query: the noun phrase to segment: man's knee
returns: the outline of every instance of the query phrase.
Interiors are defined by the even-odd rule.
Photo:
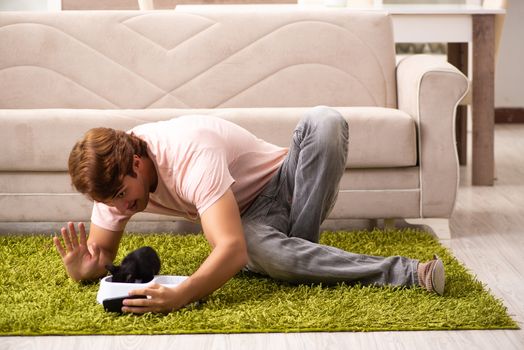
[[[312,123],[318,131],[324,134],[323,137],[330,138],[342,136],[342,138],[347,140],[348,136],[348,124],[344,117],[336,110],[332,108],[325,106],[316,106],[311,109],[306,115],[307,122]]]

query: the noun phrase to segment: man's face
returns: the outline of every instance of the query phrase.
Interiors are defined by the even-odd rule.
[[[148,187],[145,183],[143,178],[139,172],[136,178],[128,175],[125,176],[122,185],[113,198],[107,201],[106,204],[113,207],[116,207],[119,212],[123,214],[134,214],[143,211],[147,206],[149,199],[149,192]]]

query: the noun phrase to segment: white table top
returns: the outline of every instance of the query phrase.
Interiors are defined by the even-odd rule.
[[[245,4],[241,5],[215,4],[209,5],[203,4],[201,5],[177,5],[175,10],[188,11],[195,9],[218,11],[224,10],[226,11],[247,9],[260,11],[271,10],[269,11],[279,10],[281,11],[302,9],[306,10],[317,9],[329,9],[336,10],[345,9],[369,11],[379,11],[386,12],[397,15],[409,15],[454,14],[452,15],[463,14],[469,15],[476,14],[505,14],[505,9],[495,9],[485,8],[479,5],[427,4],[408,5],[404,4],[387,4],[364,7],[359,6],[337,7],[327,7],[322,5],[312,4]]]
[[[451,4],[419,4],[415,5],[397,4],[385,4],[378,6],[374,6],[373,9],[386,11],[392,14],[500,14],[505,13],[505,9],[493,9],[487,8],[477,5],[469,5],[459,4],[455,5]]]

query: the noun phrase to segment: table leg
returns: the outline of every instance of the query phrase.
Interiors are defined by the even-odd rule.
[[[461,104],[457,106],[456,115],[456,137],[457,151],[460,165],[466,165],[467,163],[467,105]],[[468,74],[468,43],[447,43],[447,51],[448,61],[456,67],[467,76]]]
[[[472,59],[473,63],[472,92],[472,116],[473,120],[472,129],[473,133],[472,138],[472,181],[473,185],[480,185],[489,186],[493,185],[494,179],[494,54],[495,50],[494,29],[494,15],[473,15],[473,55]]]

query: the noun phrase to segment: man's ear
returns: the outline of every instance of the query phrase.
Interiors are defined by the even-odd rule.
[[[142,163],[142,158],[139,156],[135,154],[133,157],[133,171],[136,173],[138,173],[138,169],[141,167]]]

